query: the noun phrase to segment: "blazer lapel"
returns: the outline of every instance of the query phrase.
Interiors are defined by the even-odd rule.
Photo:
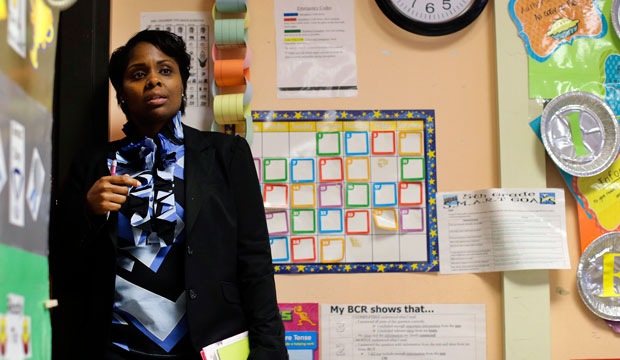
[[[185,209],[185,229],[188,237],[196,221],[202,205],[203,201],[202,197],[204,192],[202,186],[208,178],[214,159],[214,150],[210,145],[206,137],[201,134],[198,130],[183,125],[185,144],[185,157],[184,166],[186,204]]]

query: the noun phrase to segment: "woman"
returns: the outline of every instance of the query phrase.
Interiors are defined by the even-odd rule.
[[[69,345],[74,353],[109,359],[200,359],[199,352],[202,347],[244,331],[249,330],[250,359],[287,359],[284,343],[284,331],[277,306],[269,243],[260,190],[249,146],[242,137],[195,130],[182,124],[180,119],[185,107],[185,93],[191,60],[180,37],[165,31],[143,30],[112,54],[109,67],[110,79],[117,93],[117,100],[128,121],[123,130],[127,137],[115,142],[77,162],[73,169],[62,206],[66,221],[62,247],[53,250],[72,260],[63,263],[64,274],[72,280],[53,283],[61,295],[59,313],[54,315],[55,323],[73,324],[73,332],[54,333],[55,344]]]

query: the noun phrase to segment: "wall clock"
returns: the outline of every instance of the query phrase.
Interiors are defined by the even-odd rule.
[[[417,34],[429,36],[437,36],[449,34],[460,30],[474,21],[480,15],[489,0],[375,0],[379,7],[390,20],[400,27],[406,30]]]

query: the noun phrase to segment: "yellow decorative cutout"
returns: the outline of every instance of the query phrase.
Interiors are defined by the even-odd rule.
[[[614,272],[615,257],[620,256],[620,254],[609,253],[603,255],[603,294],[599,297],[620,297],[620,294],[615,291],[614,282],[614,278],[616,277],[620,278],[620,272]]]
[[[7,16],[7,9],[6,0],[0,0],[0,21],[5,20],[6,20]]]
[[[582,177],[577,179],[577,192],[581,194],[587,209],[589,208],[598,221],[601,227],[608,231],[614,230],[620,226],[620,161],[615,161],[608,170],[598,175],[590,177]]]
[[[33,68],[37,70],[39,66],[38,59],[38,51],[46,49],[48,44],[51,44],[54,39],[54,27],[53,14],[51,10],[43,0],[30,0],[31,10],[30,19],[33,30],[33,44],[30,50],[30,57]]]

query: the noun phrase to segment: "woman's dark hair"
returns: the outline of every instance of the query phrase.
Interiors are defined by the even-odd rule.
[[[141,42],[146,42],[151,44],[167,55],[173,58],[178,63],[183,86],[183,95],[180,110],[183,114],[186,103],[185,92],[187,88],[187,83],[190,73],[190,65],[191,57],[186,51],[186,46],[182,38],[175,34],[167,31],[146,29],[139,32],[130,39],[125,45],[118,48],[111,55],[108,68],[109,78],[116,92],[117,101],[125,115],[129,115],[127,105],[121,102],[121,97],[124,73],[128,65],[130,53],[137,44]]]

